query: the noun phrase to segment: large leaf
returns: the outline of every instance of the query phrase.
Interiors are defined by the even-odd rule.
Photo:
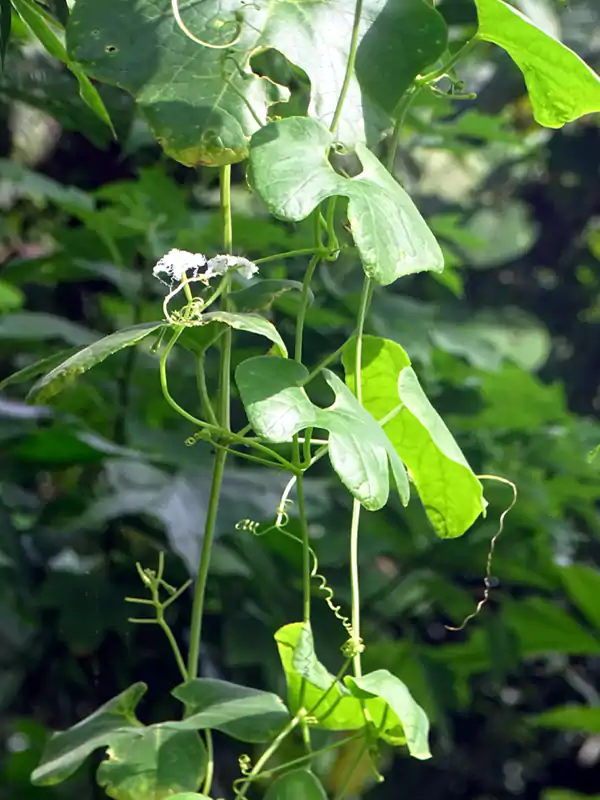
[[[54,368],[35,384],[28,395],[28,399],[32,402],[43,403],[56,394],[82,374],[115,353],[122,349],[136,344],[163,326],[164,322],[145,323],[121,330],[107,336],[82,349]]]
[[[106,759],[98,768],[97,781],[108,796],[117,800],[163,800],[178,791],[193,791],[199,787],[205,775],[207,759],[205,747],[196,732],[175,730],[161,725],[116,733],[112,738]]]
[[[330,126],[345,76],[352,33],[354,7],[345,0],[315,0],[311,3],[270,0],[255,4],[232,0],[181,0],[179,6],[183,22],[195,36],[220,48],[203,46],[189,39],[175,23],[170,0],[102,0],[78,0],[70,19],[68,38],[70,52],[95,78],[121,86],[136,98],[155,135],[168,154],[187,165],[217,165],[244,160],[248,151],[248,138],[266,121],[270,103],[287,96],[285,91],[251,71],[248,60],[255,51],[273,47],[306,72],[311,82],[310,114]],[[390,111],[417,74],[441,55],[446,45],[446,28],[440,15],[421,0],[365,0],[360,30],[357,69],[361,83],[381,107]],[[369,104],[356,78],[352,76],[336,136],[349,148],[366,137],[365,107]]]
[[[329,431],[329,455],[333,468],[353,496],[369,510],[377,510],[385,505],[389,496],[390,470],[403,503],[408,503],[409,487],[405,468],[389,440],[380,426],[366,410],[362,408],[350,391],[334,373],[324,369],[323,376],[335,395],[335,402],[328,408],[323,409],[313,404],[302,386],[308,375],[306,368],[296,362],[269,357],[259,357],[246,360],[236,369],[236,380],[250,423],[257,433],[269,441],[279,443],[291,441],[295,434],[307,428],[317,427]]]
[[[327,800],[327,796],[320,782],[312,773],[305,769],[299,769],[287,773],[276,779],[269,788],[265,796],[265,800]]]
[[[287,349],[280,335],[274,325],[265,318],[257,314],[245,313],[236,313],[221,311],[207,312],[201,316],[201,324],[223,323],[235,329],[263,336],[276,344],[283,356],[287,356]]]
[[[364,169],[357,177],[348,178],[336,173],[327,158],[333,140],[327,128],[313,119],[292,117],[271,123],[252,136],[250,155],[250,181],[273,215],[285,220],[298,221],[307,217],[322,200],[335,195],[348,197],[348,219],[366,274],[380,284],[387,285],[402,276],[426,270],[442,271],[443,256],[439,245],[411,199],[372,153],[359,143],[355,149]]]
[[[429,729],[429,721],[423,709],[416,702],[404,683],[385,669],[380,669],[360,677],[347,676],[345,681],[355,695],[363,699],[375,696],[388,705],[388,712],[383,738],[393,744],[406,744],[411,755],[419,759],[427,759],[431,757],[428,741]],[[392,723],[395,718],[396,724]]]
[[[39,785],[52,785],[67,779],[94,750],[108,745],[115,732],[124,728],[142,727],[135,717],[135,708],[146,690],[146,684],[136,683],[123,692],[106,703],[85,719],[66,731],[53,734],[45,748],[40,764],[32,776],[33,783]]]
[[[402,409],[384,425],[384,430],[401,458],[410,470],[424,507],[438,535],[444,537],[454,537],[462,535],[485,509],[481,485],[471,469],[452,435],[425,395],[411,366],[410,359],[401,346],[390,340],[366,335],[363,340],[361,384],[364,407],[377,419],[381,419],[402,404]],[[355,357],[356,343],[353,339],[344,351],[343,360],[348,385],[355,391]]]
[[[531,722],[541,727],[572,731],[594,735],[600,735],[600,708],[574,705],[569,705],[550,709],[540,714],[532,715],[526,718]]]
[[[8,376],[0,382],[0,391],[5,389],[7,386],[29,381],[49,371],[69,357],[78,350],[71,348],[69,349],[60,351],[28,365]]]
[[[175,688],[172,694],[185,705],[186,717],[182,722],[168,723],[169,727],[181,730],[215,729],[241,741],[259,743],[267,741],[280,731],[289,720],[289,714],[284,704],[277,695],[216,679],[193,679]]]
[[[586,114],[600,111],[600,78],[577,54],[542,30],[517,9],[500,0],[475,0],[479,19],[478,38],[495,43],[507,51],[523,73],[528,89],[535,118],[539,124],[552,128],[557,128]]]

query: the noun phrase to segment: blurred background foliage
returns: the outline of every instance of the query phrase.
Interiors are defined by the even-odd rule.
[[[361,548],[366,664],[386,667],[404,680],[432,718],[434,760],[422,763],[389,753],[387,783],[371,787],[366,769],[355,787],[356,796],[486,800],[517,797],[569,800],[600,795],[600,486],[598,365],[600,361],[600,126],[594,117],[552,132],[534,125],[521,77],[502,52],[482,44],[458,71],[477,100],[461,103],[439,98],[420,100],[411,113],[397,159],[398,177],[418,202],[446,251],[446,273],[405,279],[375,294],[369,329],[400,342],[409,352],[429,393],[478,473],[495,473],[515,481],[520,495],[498,546],[493,568],[497,582],[489,606],[463,633],[449,632],[480,598],[487,549],[511,490],[500,485],[488,485],[489,515],[458,541],[437,540],[417,500],[404,511],[394,500],[382,513],[365,514]],[[4,800],[98,797],[90,764],[60,788],[34,789],[28,779],[50,730],[69,726],[135,680],[149,680],[148,720],[170,713],[169,690],[179,679],[164,642],[153,627],[128,625],[124,596],[138,593],[135,561],[151,566],[167,550],[167,579],[176,584],[195,571],[206,506],[211,454],[208,445],[184,446],[193,431],[167,407],[160,392],[156,356],[145,346],[121,353],[87,374],[49,408],[25,405],[25,385],[4,383],[0,396],[0,793]],[[216,174],[185,169],[163,156],[127,96],[112,88],[99,87],[117,129],[118,143],[79,98],[75,78],[51,60],[15,21],[0,89],[0,379],[45,357],[51,359],[125,325],[159,318],[163,287],[151,277],[151,266],[172,246],[213,254],[219,251]],[[279,480],[243,463],[229,463],[211,578],[201,673],[284,692],[272,632],[300,615],[299,552],[290,540],[235,530],[238,519],[270,520],[282,489]],[[352,330],[362,274],[352,251],[318,272],[305,345],[309,367],[341,343]],[[337,480],[319,465],[310,479],[311,532],[321,565],[340,602],[349,604],[346,555],[350,501]],[[246,188],[242,165],[234,168],[234,250],[253,259],[311,244],[309,226],[273,222]],[[521,0],[519,6],[598,68],[600,64],[600,8],[596,0]],[[316,639],[322,661],[330,661],[345,635],[324,604],[315,600]],[[179,352],[171,390],[190,408],[196,403],[193,358]],[[447,0],[439,6],[457,37],[472,23],[473,10],[464,0]],[[291,335],[298,299],[290,291],[269,311],[284,336]],[[236,745],[217,738],[222,757],[216,795],[238,772]],[[263,265],[265,277],[301,279],[306,262],[302,259]],[[328,786],[334,789],[351,750],[322,765]],[[184,602],[172,612],[173,629],[185,641],[189,612]],[[252,354],[257,340],[236,336],[238,361]],[[293,100],[301,105],[307,89],[300,83]],[[290,69],[273,56],[269,70]]]

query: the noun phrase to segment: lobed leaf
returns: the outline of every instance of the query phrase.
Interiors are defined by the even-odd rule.
[[[408,356],[402,347],[393,341],[373,336],[363,336],[361,383],[364,407],[378,420],[403,406],[383,427],[399,456],[409,468],[425,509],[438,535],[445,538],[461,536],[485,509],[481,484],[471,469],[452,435],[425,395],[413,370]],[[355,339],[344,349],[343,360],[347,382],[351,389],[355,390]]]
[[[408,195],[367,148],[360,144],[355,148],[363,168],[361,174],[353,178],[345,177],[335,172],[327,157],[334,139],[325,127],[315,120],[299,117],[290,117],[269,124],[253,135],[250,146],[250,182],[274,216],[284,220],[297,221],[304,219],[326,198],[334,196],[348,197],[348,221],[367,276],[384,286],[402,276],[426,270],[443,271],[443,254],[433,234]]]
[[[309,3],[268,0],[255,4],[231,0],[181,0],[179,7],[182,21],[194,36],[212,45],[207,47],[191,40],[175,23],[170,0],[138,0],[134,5],[126,0],[78,0],[71,14],[68,29],[68,43],[71,54],[93,77],[122,87],[135,97],[159,142],[170,156],[189,166],[226,164],[243,160],[248,154],[248,138],[267,121],[270,105],[288,97],[287,90],[254,73],[249,63],[253,54],[273,47],[306,73],[311,83],[309,114],[329,127],[345,80],[355,9],[344,0],[313,0]],[[359,32],[356,75],[352,75],[335,138],[349,148],[369,137],[374,141],[385,124],[372,103],[390,113],[415,76],[440,56],[446,47],[447,33],[442,15],[421,0],[365,0]]]
[[[506,50],[524,75],[536,122],[546,127],[558,128],[586,114],[600,111],[600,77],[572,50],[539,28],[519,10],[501,0],[475,0],[479,21],[478,38],[494,43]]]
[[[409,487],[405,468],[385,433],[376,421],[359,403],[342,381],[332,372],[324,369],[323,376],[335,395],[334,403],[328,408],[322,409],[312,403],[302,386],[309,373],[300,363],[268,357],[249,358],[236,369],[236,381],[250,422],[255,431],[269,441],[279,443],[291,441],[295,434],[309,427],[316,427],[329,431],[329,455],[333,468],[353,496],[369,510],[377,510],[386,504],[389,495],[390,471],[403,503],[408,503]]]

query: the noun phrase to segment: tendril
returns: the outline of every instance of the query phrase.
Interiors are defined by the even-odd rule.
[[[365,646],[362,639],[356,635],[349,617],[341,613],[342,606],[334,602],[334,592],[328,584],[326,577],[318,571],[318,558],[313,548],[309,547],[312,563],[310,579],[318,582],[318,589],[321,593],[322,597],[336,619],[341,623],[349,637],[340,650],[347,659],[364,652]],[[300,538],[286,529],[289,522],[289,515],[285,509],[294,502],[288,496],[296,480],[295,475],[286,486],[277,509],[277,516],[274,522],[262,530],[259,522],[247,518],[238,521],[234,528],[239,531],[248,531],[257,536],[263,536],[275,530],[302,546],[303,542]]]
[[[171,0],[172,11],[176,22],[181,31],[190,39],[196,43],[208,48],[219,50],[226,49],[233,46],[238,43],[240,39],[244,21],[241,11],[236,12],[234,20],[229,20],[226,24],[235,24],[235,33],[231,41],[223,44],[215,44],[204,40],[194,35],[186,25],[182,19],[179,7],[179,0]]]
[[[515,505],[517,501],[518,491],[515,483],[503,477],[491,475],[478,475],[477,478],[481,480],[491,480],[502,483],[511,487],[513,494],[513,499],[500,515],[498,528],[491,540],[486,563],[486,571],[484,579],[484,591],[482,599],[478,602],[474,611],[465,617],[462,623],[458,626],[445,626],[446,629],[454,632],[463,630],[471,620],[477,616],[488,601],[492,587],[491,583],[492,579],[492,564],[496,543],[504,529],[505,518]]]

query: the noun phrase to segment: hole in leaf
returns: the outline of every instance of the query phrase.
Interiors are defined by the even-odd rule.
[[[105,48],[105,52],[108,54],[114,54],[118,52],[118,50],[117,46],[113,45],[106,45]]]
[[[310,82],[307,75],[303,70],[286,59],[284,55],[275,49],[269,48],[253,55],[250,60],[250,66],[255,75],[268,78],[277,84],[286,87],[290,93],[289,101],[282,101],[271,106],[270,117],[307,116],[310,97]]]

